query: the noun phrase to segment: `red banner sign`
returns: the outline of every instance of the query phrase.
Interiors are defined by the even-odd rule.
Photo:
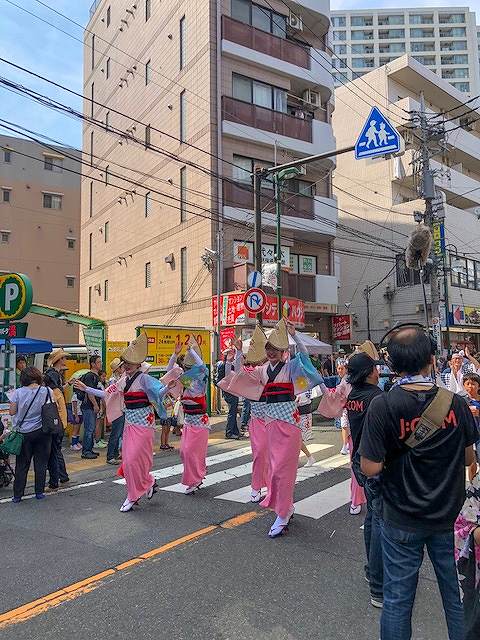
[[[282,311],[282,316],[291,321],[296,327],[304,327],[305,323],[305,310],[303,301],[295,298],[288,298],[282,297],[283,310]],[[263,320],[265,324],[273,324],[278,321],[279,317],[278,310],[278,302],[276,296],[267,296],[267,302],[262,315]],[[249,317],[253,318],[256,316],[248,314]]]
[[[246,324],[252,324],[256,318],[255,314],[246,313],[244,303],[244,293],[233,292],[221,295],[221,326],[243,326]],[[295,298],[287,297],[282,297],[283,310],[281,315],[291,321],[296,327],[301,328],[305,326],[305,305],[303,301]],[[263,321],[267,326],[272,325],[279,320],[277,296],[267,295],[267,302],[262,314]],[[212,316],[213,326],[217,327],[217,296],[212,297]]]
[[[220,331],[220,351],[222,352],[228,348],[232,346],[235,339],[235,327],[226,327]]]
[[[332,321],[333,341],[351,341],[352,338],[351,333],[351,315],[338,315],[332,317]]]

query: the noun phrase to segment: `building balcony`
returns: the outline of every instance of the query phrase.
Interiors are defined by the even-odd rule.
[[[338,220],[337,198],[319,195],[312,197],[287,192],[282,194],[282,227],[295,232],[295,236],[300,240],[310,238],[312,233],[319,234],[329,239],[336,237],[336,228]],[[224,180],[223,193],[223,210],[226,218],[248,224],[252,224],[254,213],[254,200],[252,187],[248,184],[242,185]],[[274,228],[276,224],[274,194],[272,190],[262,189],[262,224]]]
[[[315,302],[320,304],[333,305],[338,305],[338,279],[336,276],[328,275],[315,275]]]
[[[236,59],[248,62],[269,71],[274,70],[290,77],[292,91],[300,94],[307,88],[316,87],[321,95],[322,103],[328,101],[333,92],[333,80],[330,72],[331,68],[331,57],[325,51],[302,45],[298,43],[266,32],[225,15],[222,18],[222,53]]]
[[[282,271],[282,295],[286,297],[298,298],[309,304],[313,311],[318,311],[313,305],[325,305],[334,306],[338,305],[338,280],[336,276],[326,275],[307,275],[290,273],[286,271]],[[253,264],[239,264],[225,269],[225,280],[226,290],[233,291],[238,290],[240,291],[248,289],[248,275],[254,268]]]
[[[290,150],[301,156],[307,156],[329,151],[335,149],[335,138],[330,124],[309,118],[302,118],[262,107],[226,96],[222,96],[222,128],[223,134],[244,141],[260,143],[271,147],[275,142],[279,147]]]

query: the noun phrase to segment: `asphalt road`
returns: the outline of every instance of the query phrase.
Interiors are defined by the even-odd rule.
[[[378,640],[379,613],[369,603],[368,586],[363,577],[363,517],[350,516],[338,490],[349,477],[349,469],[338,460],[339,441],[337,433],[316,433],[315,444],[325,446],[314,454],[317,460],[333,467],[318,475],[306,476],[298,483],[295,498],[297,503],[312,496],[316,506],[303,509],[311,515],[296,515],[287,535],[272,541],[266,535],[274,516],[257,506],[216,497],[248,485],[249,477],[244,468],[251,456],[236,454],[249,443],[214,440],[208,455],[215,457],[208,474],[219,480],[190,497],[173,490],[180,476],[165,470],[158,484],[171,489],[157,493],[151,502],[144,501],[133,513],[123,514],[118,509],[124,498],[124,486],[113,482],[115,469],[102,467],[75,473],[71,488],[39,502],[33,499],[15,505],[6,501],[11,492],[0,488],[0,532],[2,543],[0,598],[0,633],[3,640],[57,640],[107,638],[190,640],[347,640]],[[437,587],[430,565],[425,564],[419,586],[414,620],[415,640],[435,640],[447,637]],[[165,469],[179,463],[178,453],[155,458],[155,469]],[[325,514],[316,518],[318,505],[329,501],[333,502]],[[185,540],[192,533],[198,537]]]

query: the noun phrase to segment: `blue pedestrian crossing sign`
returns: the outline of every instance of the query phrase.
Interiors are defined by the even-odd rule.
[[[402,145],[402,140],[399,133],[377,107],[373,107],[370,113],[359,137],[355,145],[355,159],[361,159],[372,158],[401,151]]]

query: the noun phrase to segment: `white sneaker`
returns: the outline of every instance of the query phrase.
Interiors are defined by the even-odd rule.
[[[199,489],[202,483],[197,484],[199,485],[190,486],[186,488],[185,493],[186,494],[190,494],[194,493],[197,489]]]
[[[82,444],[78,443],[74,444],[73,443],[70,447],[71,450],[78,451],[82,450]]]
[[[362,507],[361,505],[354,506],[353,503],[350,507],[350,514],[353,515],[358,515],[361,513]]]
[[[312,467],[316,462],[316,460],[313,455],[310,455],[307,459],[307,460],[304,466],[307,467]]]
[[[262,499],[261,490],[257,491],[252,490],[251,493],[250,502],[253,503],[259,503]]]
[[[349,455],[349,448],[348,444],[346,444],[342,446],[340,453],[343,455]]]
[[[128,498],[124,501],[124,502],[120,508],[120,511],[122,512],[126,512],[131,511],[135,503],[130,501]]]

